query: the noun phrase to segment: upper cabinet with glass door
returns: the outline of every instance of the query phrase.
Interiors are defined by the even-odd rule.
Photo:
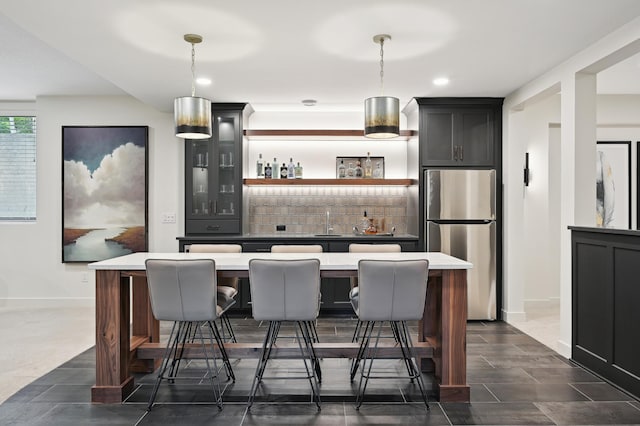
[[[212,115],[213,134],[210,139],[186,141],[185,162],[185,235],[224,234],[241,234],[242,184],[242,115],[245,104],[233,104],[212,104]]]

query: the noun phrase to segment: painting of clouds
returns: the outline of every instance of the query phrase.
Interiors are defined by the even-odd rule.
[[[63,170],[63,262],[92,262],[140,251],[147,251],[147,150],[148,126],[89,127],[62,126]]]

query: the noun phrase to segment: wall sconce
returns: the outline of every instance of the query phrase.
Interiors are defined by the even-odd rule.
[[[529,152],[525,153],[525,158],[524,177],[524,184],[525,186],[529,186],[530,177],[529,160]]]

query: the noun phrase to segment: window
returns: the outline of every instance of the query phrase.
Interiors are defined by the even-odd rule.
[[[0,220],[29,221],[35,221],[36,217],[36,118],[29,116],[0,116]]]

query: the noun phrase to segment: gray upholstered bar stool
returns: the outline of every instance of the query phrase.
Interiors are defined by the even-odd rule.
[[[227,314],[228,309],[236,304],[236,297],[238,293],[238,277],[220,277],[218,280],[217,290],[218,294],[217,296],[218,304],[222,310],[222,314],[220,318],[223,327],[222,332],[222,336],[226,341],[225,328],[227,331],[231,342],[237,342],[232,326]],[[242,253],[242,246],[238,244],[191,244],[189,247],[189,252],[194,253]]]
[[[248,401],[248,409],[252,406],[258,386],[262,382],[265,369],[276,341],[281,324],[287,320],[295,323],[296,338],[306,372],[305,378],[309,380],[316,405],[320,410],[319,380],[314,366],[318,364],[313,347],[313,343],[307,323],[316,319],[319,311],[318,300],[320,289],[320,261],[316,259],[282,260],[250,259],[249,264],[249,272],[253,318],[258,321],[268,321],[269,325],[263,344],[261,356],[258,362]],[[288,376],[281,379],[292,379]]]
[[[401,252],[401,246],[398,244],[369,244],[353,243],[349,245],[349,252],[354,253],[372,253]],[[351,289],[349,294],[349,298],[354,312],[357,312],[359,299],[358,277],[353,277],[350,279]],[[358,320],[352,339],[352,342],[357,342],[361,329],[362,323]],[[351,378],[353,379],[356,371],[352,369]]]
[[[322,245],[271,245],[271,253],[322,253],[323,249]],[[311,321],[308,325],[312,334],[312,337],[315,343],[319,343],[319,338],[316,326],[315,321]],[[318,300],[319,306],[321,303],[321,294]],[[320,371],[318,375],[321,375]]]
[[[405,366],[412,382],[416,380],[427,410],[429,406],[420,369],[416,365],[413,353],[413,344],[406,322],[410,320],[420,320],[423,316],[425,305],[429,262],[425,260],[360,260],[358,267],[358,273],[360,293],[358,306],[356,313],[360,321],[365,322],[365,331],[362,337],[356,363],[362,362],[356,405],[358,409],[362,404],[368,381],[371,376],[372,366],[380,339],[383,322],[388,322],[397,330],[396,337],[401,349]],[[372,335],[377,324],[378,330],[372,346]],[[374,378],[384,378],[378,375]]]
[[[215,401],[220,409],[222,408],[222,396],[218,376],[219,372],[216,359],[216,351],[213,341],[215,340],[222,356],[224,352],[224,345],[216,328],[211,325],[219,316],[221,310],[217,305],[216,276],[215,263],[212,259],[194,260],[176,260],[148,259],[145,263],[152,311],[155,318],[161,321],[174,321],[162,362],[148,406],[148,410],[152,409],[162,379],[172,380],[178,378],[171,374],[164,376],[169,365],[183,356],[183,345],[194,330],[201,343],[207,367],[207,375],[211,382]],[[206,343],[201,325],[203,323],[207,324],[208,335]],[[210,358],[213,362],[213,370],[210,365]]]

